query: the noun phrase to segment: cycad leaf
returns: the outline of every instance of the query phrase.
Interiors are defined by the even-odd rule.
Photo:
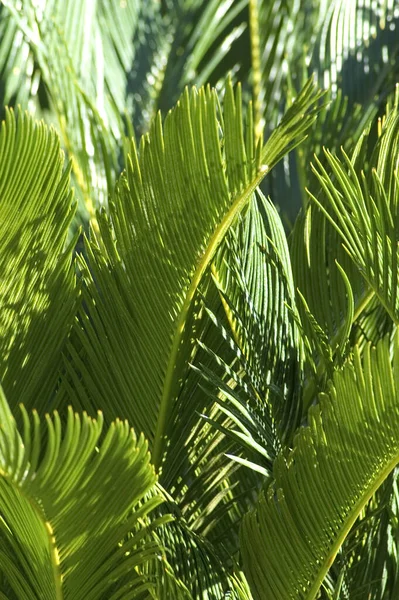
[[[303,25],[301,21],[305,18],[307,25],[310,14],[304,17],[306,9],[303,0],[299,2],[292,0],[277,0],[273,2],[266,0],[249,0],[249,17],[251,52],[252,82],[254,91],[255,123],[261,117],[268,130],[276,124],[282,109],[282,97],[281,90],[286,88],[288,70],[287,63],[295,64],[298,59],[298,52],[302,52],[303,44],[305,38]]]
[[[4,2],[0,6],[0,88],[2,117],[3,115],[3,105],[10,105],[14,100],[14,105],[20,105],[27,107],[29,101],[31,111],[33,111],[38,100],[38,93],[40,74],[35,64],[34,55],[26,40],[19,29],[18,24],[8,10],[3,6]]]
[[[224,557],[226,544],[232,554],[236,551],[237,540],[232,533],[248,508],[252,506],[261,479],[253,469],[239,469],[240,456],[255,455],[256,469],[270,469],[278,444],[289,440],[301,414],[300,405],[301,347],[298,339],[295,320],[285,304],[293,301],[294,296],[288,251],[281,221],[271,203],[260,195],[250,201],[249,207],[230,231],[212,267],[216,288],[225,307],[224,311],[212,292],[215,286],[210,285],[203,299],[210,318],[211,329],[202,325],[207,322],[206,313],[194,330],[201,343],[191,360],[193,368],[186,377],[179,399],[178,409],[174,413],[169,449],[163,465],[162,481],[174,496],[191,530],[206,536]],[[230,455],[234,455],[236,461],[230,461]]]
[[[234,600],[238,598],[230,581],[231,564],[223,562],[211,543],[191,530],[182,517],[175,520],[160,529],[160,538],[166,550],[166,555],[178,581],[185,584],[188,591],[187,597],[191,600],[224,600],[225,597]],[[176,597],[167,595],[167,588],[160,587],[160,598]],[[167,507],[173,512],[173,504]],[[187,598],[183,594],[181,599]]]
[[[399,509],[398,502],[398,467],[392,473],[377,491],[365,509],[347,538],[336,562],[338,572],[342,580],[343,598],[350,600],[361,600],[366,597],[371,598],[385,598],[393,600],[397,597],[399,588],[398,569],[398,557],[396,551],[398,531],[398,524],[397,517]]]
[[[188,373],[181,391],[178,408],[172,415],[174,424],[170,436],[170,450],[165,461],[162,480],[178,501],[190,526],[196,531],[205,531],[214,538],[225,533],[229,526],[223,515],[223,505],[228,519],[237,520],[252,500],[257,478],[237,473],[237,465],[229,464],[223,453],[239,455],[244,449],[244,455],[255,450],[256,460],[269,469],[278,444],[289,439],[301,414],[299,397],[301,369],[301,348],[294,318],[285,303],[293,303],[294,295],[288,251],[281,222],[272,204],[259,194],[251,200],[248,208],[229,233],[212,266],[214,285],[210,285],[203,299],[208,315],[203,310],[201,325],[194,328],[200,344],[191,360],[192,368]],[[198,416],[200,412],[207,421],[213,424],[211,428]],[[214,428],[225,435],[218,435]]]
[[[47,445],[43,444],[39,418],[36,412],[31,420],[22,406],[23,433],[19,433],[3,393],[0,391],[0,417],[2,425],[0,436],[0,485],[1,511],[0,536],[1,540],[0,567],[6,580],[6,591],[19,600],[29,600],[36,597],[51,600],[63,597],[95,599],[102,598],[121,598],[118,584],[122,581],[124,585],[124,598],[134,598],[136,593],[152,584],[134,570],[142,563],[152,559],[159,550],[158,544],[148,539],[146,545],[142,542],[148,514],[162,499],[155,494],[148,502],[143,502],[143,497],[155,483],[155,473],[151,465],[146,442],[142,436],[137,438],[126,422],[114,422],[100,441],[103,419],[101,414],[94,420],[85,414],[81,417],[69,410],[66,426],[62,426],[59,415],[46,416]]]
[[[399,461],[399,445],[398,441],[399,413],[397,401],[399,390],[399,341],[397,337],[391,362],[388,342],[383,341],[375,348],[366,347],[363,360],[355,346],[354,358],[335,374],[327,393],[320,396],[320,402],[309,410],[308,421],[309,425],[300,430],[295,439],[293,450],[287,455],[281,454],[276,461],[274,472],[275,481],[261,496],[256,510],[245,518],[241,533],[241,545],[246,573],[255,598],[293,600],[315,598],[320,586],[340,547],[362,509]]]
[[[57,133],[21,112],[16,120],[13,111],[8,111],[0,133],[0,204],[1,208],[0,265],[2,275],[0,286],[0,378],[11,403],[22,402],[30,408],[34,405],[40,412],[53,392],[61,362],[60,352],[73,321],[76,309],[76,294],[73,270],[71,266],[72,246],[64,252],[70,222],[73,216],[72,195],[69,185],[69,169],[63,171],[64,161]]]
[[[349,348],[349,336],[354,322],[366,305],[368,298],[368,287],[348,254],[342,246],[340,236],[322,212],[311,202],[297,218],[290,240],[290,249],[294,279],[297,290],[297,304],[301,328],[307,352],[307,381],[304,391],[303,402],[306,409],[312,401],[315,387],[325,385],[327,378],[331,377],[334,364],[341,364]],[[327,203],[323,195],[320,202]]]
[[[136,112],[146,117],[148,125],[151,121],[150,117],[155,117],[158,108],[164,115],[177,102],[186,85],[195,85],[200,86],[210,84],[222,88],[227,75],[230,71],[239,80],[246,78],[247,71],[241,67],[246,60],[246,55],[241,49],[246,40],[243,35],[246,29],[246,21],[248,0],[210,0],[205,3],[199,0],[187,2],[168,2],[167,9],[163,11],[158,2],[154,2],[153,17],[144,30],[145,36],[156,40],[157,48],[148,67],[148,78],[152,84],[146,88],[149,98],[148,107],[141,97],[136,95],[137,89],[133,90]],[[136,85],[141,83],[135,73]],[[145,55],[149,56],[147,41]],[[152,35],[147,32],[150,28]]]
[[[385,309],[375,295],[369,302],[353,325],[350,337],[350,342],[352,346],[356,344],[362,349],[366,343],[370,342],[374,345],[382,338],[388,336],[393,336],[396,330],[396,326]]]
[[[195,82],[198,86],[208,83],[216,84],[219,79],[224,79],[229,71],[238,71],[242,64],[234,64],[234,60],[242,63],[245,59],[245,55],[238,55],[237,50],[239,44],[243,44],[243,33],[246,29],[245,19],[247,14],[247,8],[248,0],[212,0],[206,3],[196,1],[187,6],[185,18],[187,24],[186,28],[190,33],[188,37],[182,25],[182,13],[177,12],[175,26],[177,30],[174,45],[184,45],[184,53],[179,60],[170,65],[169,73],[175,75],[170,78],[171,84],[180,78],[180,87]]]
[[[398,161],[399,120],[397,95],[394,106],[389,109],[382,131],[370,160],[366,175],[357,159],[358,149],[365,141],[360,141],[351,158],[344,153],[342,162],[330,152],[326,151],[327,162],[332,172],[331,177],[318,160],[314,170],[327,197],[333,216],[322,206],[322,210],[340,235],[345,248],[366,282],[369,294],[375,294],[395,323],[399,323],[398,268],[399,234],[397,223],[399,208],[399,183],[397,167]],[[363,138],[367,140],[368,135],[365,131]]]
[[[227,231],[248,201],[257,184],[286,152],[300,142],[315,116],[312,109],[319,96],[309,82],[263,147],[255,146],[251,127],[244,142],[239,87],[235,98],[230,84],[226,89],[223,115],[219,112],[216,94],[209,89],[186,91],[175,109],[168,115],[163,129],[159,116],[149,135],[142,138],[139,151],[132,147],[127,173],[119,181],[111,208],[114,235],[104,215],[99,221],[103,240],[97,244],[94,239],[88,248],[90,263],[98,288],[85,268],[88,290],[87,302],[91,321],[84,316],[86,333],[80,336],[92,364],[99,361],[93,355],[101,351],[103,364],[98,376],[101,381],[108,377],[104,367],[120,369],[120,359],[129,364],[120,375],[121,401],[127,415],[139,430],[144,431],[152,444],[154,464],[158,469],[162,458],[172,410],[187,364],[187,351],[180,353],[181,345],[191,338],[188,330],[198,287]],[[224,149],[220,143],[220,136],[224,132]]]
[[[215,358],[216,362],[225,366],[224,380],[218,378],[207,369],[203,376],[216,390],[222,410],[229,410],[229,415],[235,414],[241,431],[236,437],[251,450],[258,444],[263,447],[264,455],[270,460],[279,444],[288,442],[301,417],[300,389],[303,352],[294,316],[295,308],[295,297],[290,260],[284,230],[276,209],[259,193],[251,203],[245,216],[227,238],[225,246],[215,262],[213,270],[221,295],[230,327],[227,332],[212,312],[211,318],[219,329],[221,335],[235,351],[235,362],[231,365],[226,364],[222,356]],[[229,379],[233,387],[229,391]]]

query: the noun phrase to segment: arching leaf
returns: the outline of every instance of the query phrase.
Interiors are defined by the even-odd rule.
[[[399,462],[399,448],[397,432],[399,425],[399,414],[397,402],[399,390],[399,348],[397,337],[392,362],[388,343],[384,340],[375,348],[366,347],[363,359],[355,347],[353,360],[335,373],[327,393],[320,396],[319,403],[309,410],[308,425],[300,430],[295,439],[293,450],[278,457],[274,467],[274,481],[259,499],[256,511],[245,517],[241,533],[241,546],[246,571],[255,599],[315,599],[322,582],[340,547],[360,513],[376,490]]]
[[[243,430],[237,434],[241,444],[249,443],[248,450],[253,442],[263,448],[268,460],[263,466],[270,468],[270,460],[279,444],[287,443],[295,430],[301,417],[301,402],[300,398],[303,357],[303,349],[295,318],[295,295],[289,254],[284,231],[277,212],[271,203],[258,193],[251,203],[245,216],[227,238],[225,246],[218,257],[213,270],[215,279],[223,301],[229,324],[227,331],[213,313],[210,317],[219,329],[221,337],[234,349],[235,361],[232,365],[226,364],[223,355],[213,360],[225,366],[225,380],[219,379],[207,368],[203,376],[220,396],[219,402],[224,411],[232,411]]]
[[[375,98],[380,96],[380,100],[385,98],[387,91],[391,91],[396,83],[393,65],[399,49],[397,39],[398,15],[395,0],[380,0],[366,3],[359,0],[336,0],[330,3],[323,3],[322,19],[312,57],[312,66],[318,74],[319,82],[324,87],[330,87],[335,95],[340,87],[346,97],[347,95],[352,106],[354,102],[361,102],[367,111],[369,104],[375,102]]]
[[[25,107],[36,108],[47,117],[57,122],[62,143],[72,162],[72,170],[77,188],[81,215],[94,217],[97,203],[105,204],[115,181],[123,131],[122,119],[127,107],[126,96],[128,73],[132,67],[134,55],[133,37],[138,31],[139,2],[115,2],[108,0],[83,0],[78,4],[69,0],[45,0],[39,3],[26,0],[17,3],[4,0],[3,16],[15,32],[13,40],[7,35],[0,50],[0,70],[4,61],[9,57],[5,65],[7,81],[12,80],[16,68],[22,86],[29,93],[19,94],[25,101]],[[41,81],[40,101],[37,101],[37,89]],[[29,58],[23,62],[17,60],[21,54]],[[33,70],[34,82],[30,82]]]
[[[89,316],[82,315],[83,329],[78,334],[96,374],[95,379],[86,380],[97,405],[105,389],[113,385],[112,369],[118,371],[118,393],[111,392],[137,429],[145,432],[152,444],[154,465],[159,469],[166,445],[171,414],[179,391],[179,383],[187,368],[191,336],[189,324],[192,317],[198,288],[224,236],[248,201],[257,184],[282,156],[302,139],[314,116],[312,108],[318,97],[310,81],[264,146],[256,146],[250,125],[244,140],[239,87],[235,97],[229,84],[226,90],[223,113],[219,111],[216,93],[210,90],[186,91],[176,108],[169,114],[163,127],[159,117],[149,135],[142,138],[139,149],[132,147],[127,173],[119,181],[111,208],[112,232],[105,214],[100,219],[101,241],[92,240],[88,247],[89,261],[94,280],[86,266],[82,266],[88,289],[85,295]],[[110,407],[110,412],[121,414],[117,404]],[[88,369],[81,363],[82,374]]]
[[[399,320],[398,271],[398,250],[399,234],[397,225],[399,186],[397,167],[398,161],[399,120],[397,95],[395,105],[389,108],[382,131],[374,150],[368,168],[368,174],[364,173],[357,159],[358,148],[365,141],[361,141],[350,159],[344,152],[342,162],[329,151],[325,152],[332,175],[317,160],[314,170],[328,199],[328,209],[319,205],[342,239],[344,246],[366,283],[369,295],[374,293],[396,324]],[[368,136],[366,131],[363,137],[366,141]]]
[[[253,198],[248,208],[228,235],[212,266],[214,282],[222,300],[225,314],[213,310],[218,306],[209,295],[203,299],[211,324],[220,341],[219,345],[208,335],[199,341],[203,352],[197,353],[193,361],[193,367],[203,378],[196,384],[207,393],[215,405],[202,416],[216,431],[224,435],[225,439],[219,446],[232,462],[230,467],[224,456],[195,463],[196,453],[191,453],[195,476],[182,476],[183,469],[179,470],[179,480],[190,485],[186,497],[195,498],[198,509],[205,478],[215,483],[222,468],[223,479],[216,509],[203,511],[202,518],[209,539],[229,544],[233,553],[235,539],[231,533],[238,525],[243,515],[253,505],[264,475],[270,474],[275,456],[281,446],[289,443],[301,417],[301,395],[303,351],[294,316],[295,304],[291,267],[284,231],[276,209],[258,192]],[[202,430],[194,434],[190,446],[197,450]],[[175,426],[180,432],[183,427],[176,418]]]
[[[0,434],[0,487],[1,509],[0,536],[1,540],[0,565],[6,581],[5,588],[13,599],[26,600],[36,597],[51,600],[64,597],[83,597],[94,600],[100,598],[121,598],[121,582],[124,598],[134,598],[153,585],[140,572],[140,565],[151,559],[161,549],[155,541],[146,536],[146,528],[149,524],[148,515],[163,499],[156,494],[144,502],[144,495],[149,492],[155,482],[155,474],[150,462],[147,444],[142,435],[137,439],[127,422],[117,421],[110,426],[106,435],[102,436],[103,419],[100,412],[95,420],[85,414],[81,417],[69,410],[66,424],[62,425],[58,413],[46,417],[44,445],[40,419],[35,411],[30,418],[22,405],[23,431],[19,432],[2,391],[0,397],[0,416],[2,427]]]
[[[69,227],[74,211],[69,183],[69,169],[64,170],[64,158],[56,132],[21,112],[16,117],[12,111],[8,111],[0,133],[0,205],[1,209],[0,266],[2,275],[0,285],[0,379],[12,405],[22,401],[29,408],[35,407],[41,412],[53,393],[62,361],[61,351],[73,322],[77,308],[77,295],[72,264],[72,244],[65,250]]]

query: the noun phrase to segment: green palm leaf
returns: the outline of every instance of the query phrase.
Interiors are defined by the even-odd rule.
[[[222,88],[228,73],[232,73],[239,79],[246,76],[246,71],[241,67],[247,56],[241,50],[241,45],[245,43],[246,19],[248,0],[211,0],[205,3],[200,0],[166,2],[163,12],[159,3],[153,2],[153,15],[147,26],[143,28],[147,41],[142,63],[146,62],[146,71],[142,68],[136,71],[129,87],[132,93],[134,104],[134,113],[142,123],[138,131],[147,131],[158,110],[165,114],[177,101],[187,85],[203,86],[210,84]],[[145,94],[140,93],[144,76],[154,84],[145,86]],[[154,41],[157,46],[149,62],[148,46],[154,46]],[[151,3],[145,3],[147,12]]]
[[[242,430],[236,433],[240,444],[248,443],[247,451],[263,449],[259,456],[267,457],[263,467],[270,469],[270,461],[279,445],[288,442],[296,428],[301,417],[301,404],[300,397],[303,355],[303,350],[295,318],[295,295],[289,254],[284,231],[276,209],[259,193],[249,207],[247,213],[235,230],[231,232],[213,270],[228,318],[228,330],[210,310],[210,316],[229,346],[234,349],[235,359],[231,365],[227,364],[222,356],[215,356],[216,363],[225,365],[224,379],[216,377],[215,369],[203,368],[204,377],[214,389],[215,396],[223,411],[236,420]]]
[[[337,0],[331,3],[324,3],[324,11],[319,25],[318,38],[314,47],[311,64],[318,74],[319,83],[331,88],[335,95],[340,87],[346,97],[347,95],[352,106],[356,102],[362,102],[367,113],[371,104],[375,103],[377,96],[380,100],[386,98],[387,91],[393,90],[396,80],[392,66],[399,49],[395,28],[398,24],[397,5],[393,0],[380,0],[374,3],[365,3],[359,0]]]
[[[35,96],[40,79],[45,85],[45,100],[42,104],[47,117],[58,122],[62,142],[72,161],[73,173],[83,202],[82,211],[94,218],[96,202],[106,203],[109,189],[113,187],[118,166],[118,157],[123,131],[122,116],[126,110],[126,93],[128,74],[132,66],[134,55],[133,38],[138,27],[139,7],[137,2],[117,3],[108,0],[82,1],[78,6],[72,1],[49,0],[39,5],[29,0],[17,4],[4,0],[2,19],[17,31],[13,39],[6,38],[2,45],[4,60],[8,56],[18,58],[20,54],[29,54],[30,60],[21,66],[21,76],[24,88],[29,90],[32,68],[35,64],[35,85],[31,84],[32,92],[26,95],[25,106],[33,106],[30,96]],[[13,66],[10,58],[5,66],[6,84],[13,79]],[[17,43],[22,40],[20,49]]]
[[[398,535],[398,526],[397,517],[399,508],[398,503],[398,468],[396,468],[379,489],[370,501],[348,536],[340,553],[337,567],[341,570],[342,587],[346,592],[345,598],[360,600],[365,597],[395,599],[398,593],[399,585],[395,539]]]
[[[9,110],[0,132],[0,195],[1,217],[0,263],[2,275],[0,286],[1,313],[0,318],[0,375],[2,383],[11,403],[23,402],[29,408],[34,406],[40,413],[53,393],[62,361],[61,351],[76,314],[77,295],[72,264],[72,244],[64,251],[69,227],[74,211],[69,183],[69,169],[64,171],[64,158],[56,132],[21,112],[17,117]]]
[[[85,299],[89,308],[90,319],[82,315],[85,330],[78,334],[91,363],[99,365],[98,381],[90,380],[91,391],[98,402],[110,370],[120,371],[118,400],[137,429],[144,431],[152,446],[154,463],[158,469],[163,456],[171,413],[188,363],[184,359],[191,344],[189,326],[199,285],[228,229],[248,202],[255,187],[283,155],[301,140],[314,117],[312,108],[318,97],[310,81],[262,149],[255,144],[249,121],[246,143],[243,138],[240,92],[234,97],[231,86],[227,86],[223,114],[219,111],[216,94],[210,90],[186,91],[175,110],[169,114],[163,128],[159,117],[148,135],[142,138],[139,149],[132,147],[126,175],[119,181],[110,210],[114,234],[104,214],[100,219],[102,242],[92,241],[87,250],[96,285],[86,266],[82,265],[88,288]],[[224,150],[220,145],[220,135],[224,130]]]
[[[334,364],[341,364],[349,349],[349,339],[352,327],[367,306],[368,296],[367,287],[357,268],[342,246],[339,235],[321,210],[310,203],[298,217],[289,241],[294,281],[297,289],[297,305],[300,318],[300,327],[307,355],[307,380],[303,400],[306,409],[312,401],[315,388],[320,389],[332,375]],[[320,201],[325,205],[328,201],[319,194]]]
[[[363,508],[399,461],[399,449],[397,431],[399,424],[399,412],[397,407],[399,364],[399,341],[397,337],[391,362],[388,342],[381,342],[374,350],[367,346],[362,360],[356,346],[353,359],[335,374],[326,394],[321,394],[319,403],[309,410],[308,425],[300,430],[295,439],[293,450],[287,454],[282,453],[275,462],[274,481],[261,496],[256,511],[244,518],[241,536],[241,545],[246,573],[255,598],[310,599],[315,598],[321,584],[341,545]]]
[[[1,511],[0,536],[2,540],[0,562],[11,597],[20,600],[36,597],[52,600],[64,597],[109,598],[121,598],[119,584],[123,582],[124,598],[134,598],[141,590],[152,587],[140,574],[140,564],[152,559],[159,550],[158,543],[145,538],[148,513],[163,500],[155,493],[147,502],[142,501],[155,482],[155,474],[150,462],[147,443],[142,436],[137,438],[126,422],[119,421],[112,424],[106,435],[102,435],[103,419],[100,412],[95,420],[84,414],[81,418],[69,410],[66,424],[62,427],[59,415],[47,416],[45,429],[47,444],[43,444],[40,420],[36,412],[31,419],[22,406],[23,433],[19,432],[2,391],[0,397],[0,415],[2,426],[0,437],[0,454],[1,474],[0,483]]]
[[[340,236],[347,251],[366,283],[367,300],[370,301],[374,293],[394,322],[398,323],[399,314],[398,277],[398,247],[399,235],[397,225],[399,198],[399,186],[396,166],[398,158],[399,121],[397,96],[393,107],[388,107],[384,127],[373,152],[368,167],[369,175],[365,175],[358,157],[359,152],[363,153],[369,137],[366,131],[350,158],[345,154],[342,162],[330,152],[325,152],[328,164],[332,172],[331,177],[320,162],[316,161],[315,173],[328,199],[329,209],[323,208],[313,195],[310,195],[318,204]],[[328,212],[332,210],[333,216]]]
[[[231,532],[254,501],[265,474],[270,474],[274,458],[281,445],[289,443],[301,417],[301,395],[303,351],[294,314],[295,302],[291,267],[284,231],[276,209],[259,192],[252,200],[246,211],[230,231],[214,262],[212,269],[214,281],[221,297],[224,314],[214,310],[217,305],[209,294],[203,299],[213,328],[220,339],[218,346],[209,334],[200,341],[202,352],[195,355],[193,367],[203,378],[196,385],[205,390],[215,405],[203,413],[203,418],[224,436],[217,447],[227,455],[216,457],[216,453],[205,461],[195,461],[204,428],[194,434],[190,443],[190,453],[196,478],[182,476],[183,466],[178,470],[181,486],[190,481],[189,491],[184,496],[183,503],[190,497],[196,500],[192,512],[196,514],[209,539],[228,544],[233,553],[235,539]],[[211,497],[209,504],[215,505],[212,511],[202,507],[203,488],[215,496],[219,487],[218,506]],[[181,432],[184,427],[176,418],[175,427]],[[217,481],[219,473],[223,473],[223,486]],[[230,465],[225,459],[234,459]],[[212,428],[208,434],[211,442]],[[214,489],[207,479],[214,483]]]
[[[0,90],[2,107],[1,112],[2,118],[4,115],[3,110],[3,106],[12,104],[27,107],[29,102],[31,111],[36,110],[38,103],[38,94],[40,79],[40,73],[35,62],[34,54],[26,41],[20,31],[17,23],[10,12],[2,5],[0,5],[0,75],[1,79]]]

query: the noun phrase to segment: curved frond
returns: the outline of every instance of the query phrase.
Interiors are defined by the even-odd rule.
[[[297,2],[293,0],[277,0],[273,2],[266,0],[249,0],[249,15],[252,79],[254,101],[255,123],[257,134],[262,134],[262,123],[269,129],[275,126],[283,109],[282,102],[282,91],[287,83],[288,63],[295,64],[298,58],[298,50],[303,47],[303,37],[304,29],[301,22],[301,15],[305,15],[304,2]]]
[[[180,589],[175,587],[173,591],[174,595],[167,595],[168,589],[161,584],[166,581],[162,573],[158,573],[159,581],[159,598],[175,598],[180,592],[183,600],[187,597],[191,600],[223,600],[227,598],[234,600],[240,600],[235,591],[235,587],[229,575],[232,569],[231,558],[227,563],[222,561],[215,547],[205,538],[193,532],[183,518],[177,517],[174,521],[161,528],[159,535],[163,545],[166,549],[166,558],[169,562],[177,581],[180,581]],[[177,507],[169,503],[166,508],[173,514]]]
[[[398,560],[395,541],[399,534],[398,475],[397,466],[392,473],[378,490],[363,511],[347,538],[337,558],[338,582],[341,578],[344,599],[353,600],[361,600],[365,597],[395,599],[399,591]]]
[[[2,2],[0,6],[0,88],[1,116],[4,117],[4,106],[13,104],[16,106],[20,105],[25,108],[29,106],[31,113],[36,110],[38,102],[38,92],[40,81],[40,73],[35,62],[34,54],[19,28],[18,24]]]
[[[88,247],[89,261],[98,290],[86,266],[82,266],[88,287],[86,299],[90,317],[82,315],[84,330],[79,334],[91,364],[98,364],[98,380],[89,382],[97,402],[110,383],[109,372],[114,368],[120,372],[118,396],[123,403],[123,408],[138,430],[144,431],[152,444],[154,465],[160,467],[170,424],[170,417],[187,364],[188,349],[181,352],[182,345],[191,344],[189,327],[199,286],[224,236],[248,201],[259,182],[285,153],[299,143],[314,118],[313,107],[319,97],[310,81],[262,148],[255,145],[250,120],[244,140],[239,87],[235,97],[229,84],[226,90],[223,115],[219,110],[217,96],[212,90],[186,91],[176,108],[169,114],[163,127],[159,116],[148,137],[143,137],[139,149],[132,147],[126,175],[119,181],[111,208],[112,231],[105,215],[100,217],[101,241],[92,240]]]
[[[184,386],[180,402],[181,410],[176,413],[171,440],[172,446],[164,464],[169,474],[172,464],[180,503],[195,530],[203,531],[216,544],[228,545],[234,553],[237,541],[232,533],[237,527],[244,513],[253,505],[264,474],[270,474],[273,460],[280,446],[289,442],[302,415],[300,401],[303,352],[294,315],[294,291],[288,250],[282,225],[275,208],[260,193],[253,197],[248,208],[229,233],[212,266],[213,280],[221,298],[223,311],[209,292],[203,299],[212,330],[200,337],[199,348],[191,362],[194,372],[187,375],[191,395],[195,384],[199,401],[194,405]],[[199,421],[197,427],[193,429],[195,415],[188,416],[191,406],[198,406],[206,423]],[[187,436],[187,460],[182,452],[175,452],[183,435]],[[201,409],[200,392],[210,397],[210,406]]]
[[[151,583],[140,575],[140,565],[151,559],[160,549],[155,541],[141,542],[146,530],[147,516],[163,499],[155,494],[147,503],[142,501],[155,482],[155,474],[150,462],[147,443],[142,436],[137,438],[126,422],[119,421],[112,424],[105,436],[102,436],[103,419],[101,413],[94,420],[85,415],[81,417],[69,410],[66,425],[62,425],[59,415],[46,416],[46,430],[47,444],[43,445],[40,420],[36,412],[31,418],[22,406],[23,432],[19,433],[2,391],[0,397],[0,417],[2,425],[0,436],[0,485],[1,511],[0,534],[1,541],[0,563],[10,597],[26,600],[36,597],[51,600],[63,597],[95,599],[102,598],[120,598],[119,585],[123,582],[124,598],[133,598],[144,589],[151,588]]]
[[[324,87],[330,87],[335,95],[340,87],[351,103],[360,102],[366,107],[378,97],[380,101],[386,97],[387,91],[391,91],[396,83],[395,71],[392,67],[399,50],[397,38],[397,28],[399,24],[396,1],[392,0],[382,0],[366,3],[359,0],[336,0],[335,2],[325,3],[317,38],[312,55],[312,66],[318,72],[319,82]]]
[[[246,54],[241,51],[242,46],[248,42],[245,33],[247,28],[246,17],[248,0],[210,0],[205,3],[200,0],[188,1],[190,2],[169,2],[160,26],[163,30],[163,40],[159,45],[162,55],[155,58],[150,73],[158,75],[156,85],[152,87],[151,93],[153,98],[153,118],[158,108],[164,115],[177,102],[186,85],[204,86],[210,84],[222,88],[228,73],[233,73],[235,78],[245,77],[246,71],[242,64],[246,62]],[[158,69],[158,63],[162,64],[162,69]],[[143,112],[142,108],[136,107]]]
[[[21,68],[20,76],[26,90],[34,65],[35,81],[32,92],[27,96],[35,96],[40,80],[45,84],[44,113],[57,120],[60,134],[64,147],[72,160],[72,170],[83,202],[82,213],[88,213],[92,218],[96,215],[93,203],[106,203],[109,191],[113,186],[118,168],[119,148],[123,134],[122,116],[126,110],[126,93],[128,73],[132,67],[134,55],[133,38],[138,28],[139,2],[114,2],[107,0],[82,0],[78,5],[72,0],[55,0],[36,3],[26,0],[17,3],[4,0],[3,19],[7,19],[15,32],[15,37],[3,51],[17,58],[23,52],[30,57],[23,65],[17,64],[15,68]],[[20,49],[17,40],[22,40]],[[9,75],[7,81],[13,78]]]
[[[279,444],[287,443],[295,430],[302,415],[300,399],[303,353],[295,316],[295,295],[289,253],[282,224],[275,207],[259,193],[250,205],[245,216],[235,229],[231,231],[213,269],[213,274],[223,301],[229,325],[227,331],[210,311],[210,316],[220,331],[220,335],[234,349],[235,361],[232,365],[227,365],[222,357],[215,357],[215,362],[225,365],[225,381],[218,379],[208,368],[204,376],[216,389],[216,394],[221,393],[219,401],[223,411],[234,419],[242,429],[237,438],[241,445],[248,441],[248,450],[258,443],[270,460]]]
[[[11,403],[23,402],[29,408],[34,406],[41,412],[53,393],[62,359],[61,351],[76,314],[77,295],[72,264],[72,244],[65,250],[69,226],[74,213],[71,190],[69,184],[69,169],[64,170],[64,158],[58,137],[54,130],[20,112],[17,119],[12,111],[8,111],[0,133],[0,205],[1,209],[0,266],[2,275],[0,285],[0,378]]]
[[[293,450],[278,457],[274,467],[274,481],[259,499],[256,511],[244,518],[241,534],[241,546],[245,568],[255,599],[315,599],[320,586],[340,547],[363,508],[399,461],[399,448],[397,432],[399,425],[399,414],[397,402],[399,390],[399,341],[397,337],[391,362],[388,342],[383,341],[374,350],[367,346],[362,359],[356,347],[353,359],[336,372],[326,394],[321,394],[319,403],[309,410],[308,425],[300,430],[295,439]]]
[[[304,340],[307,357],[307,380],[303,401],[306,409],[312,401],[315,388],[325,385],[327,378],[331,377],[334,365],[341,364],[349,349],[349,340],[352,326],[365,309],[370,299],[367,286],[350,257],[342,246],[339,234],[320,210],[310,203],[298,217],[289,241],[294,280],[297,292],[297,305],[300,318],[300,328]],[[326,204],[327,200],[319,195],[320,201]]]
[[[343,151],[343,162],[329,151],[325,151],[331,176],[317,159],[314,171],[328,199],[328,204],[333,216],[311,194],[340,236],[344,246],[366,283],[369,296],[375,294],[394,322],[399,323],[398,268],[398,250],[399,234],[397,224],[399,207],[398,150],[399,130],[398,95],[395,104],[388,112],[382,131],[368,165],[367,174],[363,172],[362,166],[357,159],[358,148],[368,137],[367,131],[350,159]]]

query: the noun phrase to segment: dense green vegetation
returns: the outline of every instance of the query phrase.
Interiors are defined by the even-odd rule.
[[[399,3],[394,0],[120,0],[3,0],[0,4],[0,90],[3,123],[0,134],[0,600],[234,599],[239,600],[397,600],[399,596],[399,292],[399,130],[398,51]]]

